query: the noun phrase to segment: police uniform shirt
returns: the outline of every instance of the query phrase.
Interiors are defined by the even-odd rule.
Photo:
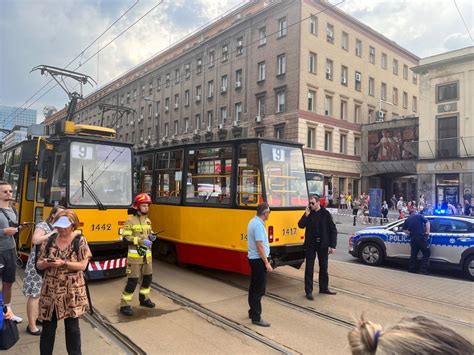
[[[428,221],[423,215],[419,214],[416,214],[412,215],[406,219],[403,225],[403,230],[407,230],[409,231],[411,236],[423,236],[425,232],[424,229],[425,224],[429,222]]]

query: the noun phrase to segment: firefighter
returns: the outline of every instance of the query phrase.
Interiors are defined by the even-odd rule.
[[[133,297],[133,294],[140,278],[142,278],[141,287],[139,293],[139,299],[141,307],[154,308],[155,304],[149,299],[150,287],[152,280],[152,254],[151,250],[152,242],[156,239],[156,235],[152,231],[151,222],[147,216],[151,199],[149,195],[145,193],[140,193],[135,198],[132,206],[129,210],[129,214],[133,215],[126,221],[122,235],[128,241],[127,276],[127,282],[124,290],[122,294],[120,312],[127,316],[133,316],[133,311],[130,305]]]

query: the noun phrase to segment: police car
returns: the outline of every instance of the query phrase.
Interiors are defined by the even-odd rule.
[[[445,266],[462,270],[466,278],[474,281],[474,218],[465,216],[446,216],[435,215],[426,217],[430,223],[430,230],[429,241],[431,254],[430,260],[431,266]],[[381,264],[386,260],[408,260],[410,256],[410,236],[402,231],[404,220],[399,220],[382,226],[374,226],[368,227],[353,234],[349,240],[349,253],[366,264],[376,266]]]

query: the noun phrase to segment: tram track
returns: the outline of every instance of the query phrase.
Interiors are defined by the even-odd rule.
[[[266,337],[263,335],[235,321],[213,311],[190,299],[152,281],[151,288],[179,304],[194,311],[204,317],[209,318],[221,325],[236,331],[282,354],[299,354],[298,350],[292,349]]]
[[[103,334],[116,345],[126,354],[135,355],[146,355],[146,352],[142,349],[127,336],[110,323],[109,320],[94,308],[93,307],[93,312],[84,314],[82,318]]]

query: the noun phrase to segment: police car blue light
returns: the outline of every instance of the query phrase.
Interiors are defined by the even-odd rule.
[[[474,217],[436,215],[426,217],[430,222],[430,232],[429,241],[431,253],[430,262],[432,267],[444,267],[462,270],[467,279],[474,280]],[[368,265],[376,266],[381,264],[386,260],[402,260],[408,262],[410,255],[410,236],[403,232],[402,228],[404,220],[400,220],[381,226],[371,226],[358,231],[351,236],[349,242],[349,253]]]

